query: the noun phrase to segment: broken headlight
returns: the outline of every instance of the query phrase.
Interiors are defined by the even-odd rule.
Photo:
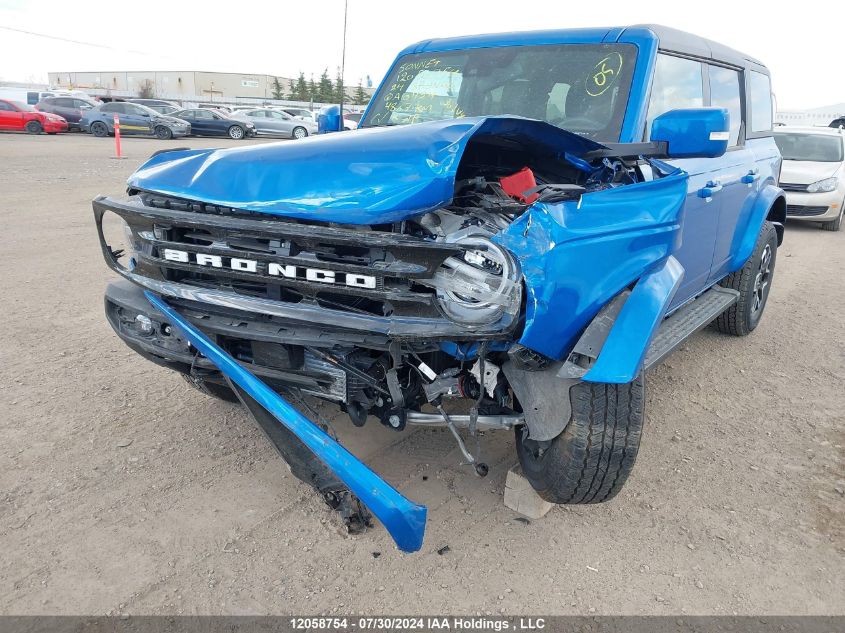
[[[103,236],[118,266],[132,271],[137,262],[138,244],[130,226],[122,217],[108,210],[102,217],[102,228]]]
[[[456,322],[470,326],[485,325],[500,320],[504,314],[514,315],[518,313],[521,301],[521,285],[519,279],[519,268],[512,256],[503,248],[481,234],[451,235],[448,241],[458,244],[464,249],[462,254],[448,258],[427,284],[435,288],[440,308],[447,317]]]

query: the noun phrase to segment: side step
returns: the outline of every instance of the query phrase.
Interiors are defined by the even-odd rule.
[[[738,300],[739,292],[735,290],[714,286],[692,301],[683,306],[662,322],[649,347],[644,362],[644,369],[648,369],[660,362],[688,337],[706,326]]]

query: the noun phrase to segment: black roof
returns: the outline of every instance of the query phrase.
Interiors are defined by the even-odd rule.
[[[659,49],[707,58],[737,66],[750,67],[768,74],[766,67],[758,60],[746,54],[719,43],[693,34],[665,26],[653,24],[643,24],[634,26],[651,30],[659,38]]]

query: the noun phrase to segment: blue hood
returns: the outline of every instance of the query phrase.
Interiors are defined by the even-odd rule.
[[[161,153],[151,158],[130,177],[128,187],[239,209],[282,216],[352,224],[374,224],[401,221],[450,203],[454,192],[455,177],[461,157],[471,138],[495,137],[524,145],[531,154],[539,156],[562,156],[564,152],[579,155],[604,146],[541,121],[514,117],[475,117],[400,126],[362,129],[352,132],[321,135],[301,140],[226,149],[178,150]]]

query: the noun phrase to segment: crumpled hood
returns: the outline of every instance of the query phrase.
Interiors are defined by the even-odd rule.
[[[351,132],[314,136],[301,140],[226,149],[178,150],[161,153],[151,158],[129,178],[128,187],[245,210],[283,216],[352,224],[374,224],[400,221],[447,204],[452,198],[459,161],[470,139],[489,136],[525,145],[538,155],[561,156],[566,152],[577,155],[605,146],[540,121],[515,117],[474,117],[401,126],[363,129]]]
[[[785,183],[802,184],[811,184],[818,181],[835,175],[841,164],[837,162],[825,162],[805,161],[783,160],[782,165],[780,181]]]

